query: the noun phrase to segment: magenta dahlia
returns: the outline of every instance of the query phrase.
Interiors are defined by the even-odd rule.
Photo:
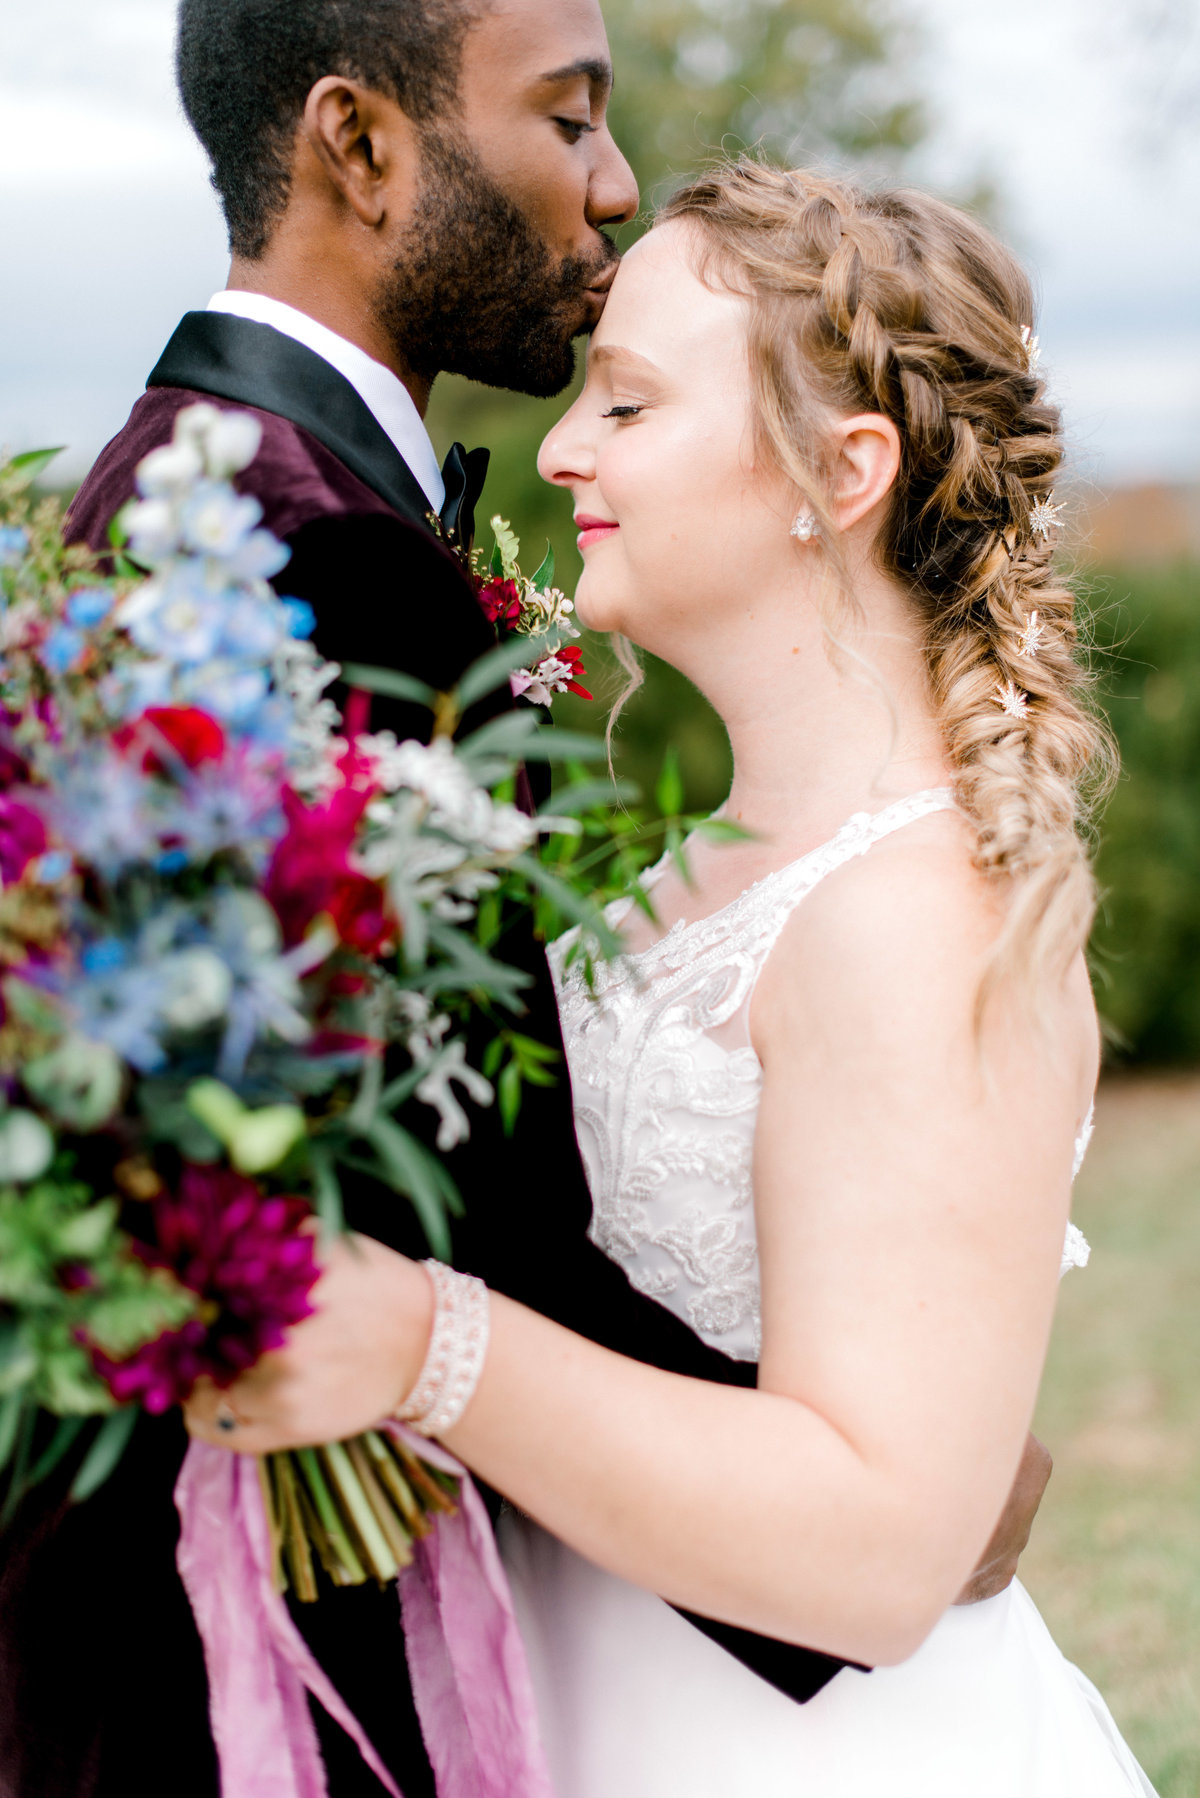
[[[282,1345],[288,1328],[314,1312],[308,1297],[320,1274],[314,1236],[302,1227],[312,1214],[304,1199],[266,1195],[251,1181],[226,1168],[188,1164],[176,1193],[165,1193],[152,1203],[158,1243],[138,1246],[138,1253],[147,1264],[166,1268],[201,1300],[201,1316],[155,1339],[124,1360],[115,1361],[93,1347],[94,1365],[120,1404],[136,1401],[155,1414],[187,1399],[199,1378],[206,1375],[219,1386],[229,1386],[265,1353]]]

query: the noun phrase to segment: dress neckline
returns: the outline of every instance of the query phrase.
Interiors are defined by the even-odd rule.
[[[634,962],[650,957],[668,945],[674,946],[690,932],[710,927],[743,905],[767,886],[799,871],[812,861],[840,847],[848,836],[872,832],[882,825],[890,825],[893,814],[901,814],[901,822],[907,821],[905,816],[912,807],[914,822],[928,805],[928,816],[940,810],[953,809],[955,803],[952,788],[940,787],[920,790],[902,797],[877,812],[858,811],[851,815],[832,836],[793,860],[760,876],[723,905],[697,919],[677,919],[658,937],[640,949],[622,949],[621,960]],[[672,856],[669,851],[640,877],[643,889],[650,892],[669,865]],[[623,924],[634,904],[633,897],[616,901],[625,908],[614,924],[617,929]],[[880,834],[889,834],[886,827]]]

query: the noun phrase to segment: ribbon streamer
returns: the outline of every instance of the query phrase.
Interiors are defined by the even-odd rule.
[[[182,1525],[177,1564],[201,1634],[209,1680],[211,1722],[220,1765],[222,1798],[328,1798],[328,1787],[306,1695],[311,1694],[350,1737],[392,1798],[402,1796],[365,1733],[313,1656],[272,1581],[271,1550],[256,1461],[207,1444],[193,1441],[183,1464],[175,1494]],[[530,1677],[506,1578],[485,1508],[466,1470],[439,1446],[398,1426],[388,1426],[426,1460],[461,1479],[460,1508],[414,1546],[414,1560],[397,1582],[412,1689],[441,1798],[554,1798],[539,1733]]]

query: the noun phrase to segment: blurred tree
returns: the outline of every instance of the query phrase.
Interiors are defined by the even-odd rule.
[[[635,171],[647,207],[713,153],[755,146],[787,160],[830,162],[873,176],[895,169],[921,136],[924,119],[910,79],[911,33],[898,0],[602,0],[617,73],[611,115],[615,135]],[[570,394],[543,402],[483,388],[445,376],[436,385],[428,423],[441,450],[454,439],[491,445],[494,460],[484,499],[482,519],[498,511],[511,520],[538,562],[543,538],[554,541],[561,582],[570,592],[579,572],[569,498],[541,484],[534,463],[541,438],[570,402]],[[626,247],[646,225],[645,216],[620,234]]]
[[[1102,903],[1091,947],[1099,1008],[1114,1032],[1116,1059],[1160,1064],[1200,1062],[1200,817],[1196,786],[1200,745],[1200,567],[1182,563],[1171,569],[1110,574],[1097,578],[1092,599],[1101,664],[1103,697],[1118,739],[1123,773],[1102,818],[1097,865]]]

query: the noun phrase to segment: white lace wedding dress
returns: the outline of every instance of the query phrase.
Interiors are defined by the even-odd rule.
[[[845,1669],[808,1704],[797,1704],[747,1670],[655,1596],[597,1568],[522,1516],[502,1519],[501,1543],[528,1652],[557,1798],[1143,1798],[1154,1791],[1122,1740],[1098,1692],[1062,1656],[1021,1584],[982,1604],[949,1610],[919,1651],[903,1665],[866,1673]],[[656,945],[599,971],[597,1001],[562,963],[566,937],[552,951],[581,1142],[593,1196],[593,1238],[637,1286],[679,1315],[706,1341],[738,1359],[759,1358],[759,1277],[751,1185],[751,1150],[762,1074],[746,1025],[753,985],[789,915],[821,879],[892,832],[953,802],[939,789],[851,819],[830,843],[760,881],[715,916],[676,925]],[[1064,1248],[1063,1269],[1086,1262],[1087,1246],[1072,1225]],[[1090,1133],[1090,1117],[1077,1146],[1077,1167]]]

